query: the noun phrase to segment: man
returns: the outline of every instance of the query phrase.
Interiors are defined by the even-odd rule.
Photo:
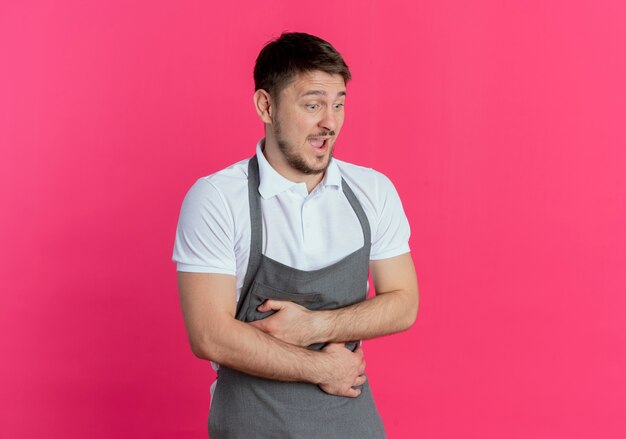
[[[346,85],[352,77],[342,57],[328,42],[304,33],[287,33],[264,47],[256,60],[254,106],[265,127],[265,138],[258,143],[255,156],[197,181],[186,196],[181,211],[173,258],[177,263],[181,304],[192,350],[196,356],[213,361],[219,372],[212,398],[209,422],[210,438],[381,438],[385,433],[366,380],[363,353],[357,341],[405,330],[414,323],[418,305],[417,282],[408,246],[409,226],[392,182],[378,172],[331,158],[343,123]],[[377,296],[367,299],[368,269],[372,277]]]

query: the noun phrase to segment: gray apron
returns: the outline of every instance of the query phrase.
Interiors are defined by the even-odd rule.
[[[356,399],[327,394],[314,384],[302,382],[283,382],[260,378],[220,366],[209,418],[209,432],[211,439],[288,438],[300,439],[317,438],[385,438],[385,432],[367,381],[361,388],[361,393]],[[364,246],[330,266],[312,271],[304,271],[284,265],[262,254],[262,226],[258,163],[255,155],[249,162],[248,180],[251,226],[250,258],[237,310],[236,318],[247,323],[270,316],[274,312],[260,313],[256,308],[267,299],[291,301],[312,310],[334,309],[365,300],[371,239],[370,226],[364,211],[346,181],[342,179],[343,191],[360,222],[364,237]],[[345,345],[353,351],[359,342],[350,342]],[[324,343],[308,347],[312,349],[323,349]]]

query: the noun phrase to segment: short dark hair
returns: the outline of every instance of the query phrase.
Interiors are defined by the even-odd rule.
[[[282,33],[280,37],[271,41],[264,46],[257,58],[254,70],[255,91],[261,89],[267,91],[274,100],[278,101],[279,94],[294,78],[298,74],[314,71],[320,71],[330,74],[338,74],[342,76],[346,85],[351,78],[349,68],[340,54],[329,42],[307,33],[293,33]]]

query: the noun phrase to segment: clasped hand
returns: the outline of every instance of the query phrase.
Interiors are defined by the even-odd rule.
[[[262,331],[288,343],[304,347],[308,346],[319,341],[316,336],[317,322],[315,312],[295,303],[287,301],[281,301],[268,299],[256,308],[260,312],[268,312],[274,310],[276,312],[270,316],[250,323],[253,326]]]
[[[254,327],[274,337],[291,344],[306,347],[312,344],[324,341],[319,332],[322,323],[318,313],[292,302],[273,300],[269,299],[256,308],[260,312],[268,312],[272,310],[277,311],[270,316],[250,323]],[[361,346],[353,352],[346,348],[343,343],[328,343],[322,351],[328,356],[329,373],[319,386],[324,392],[338,396],[353,397],[360,396],[361,390],[357,388],[366,382],[365,370],[365,363]]]

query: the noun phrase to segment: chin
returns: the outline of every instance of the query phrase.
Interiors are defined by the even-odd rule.
[[[328,167],[330,163],[331,157],[332,156],[325,156],[324,160],[320,163],[321,162],[317,162],[315,166],[311,168],[314,169],[319,172],[325,172]]]

